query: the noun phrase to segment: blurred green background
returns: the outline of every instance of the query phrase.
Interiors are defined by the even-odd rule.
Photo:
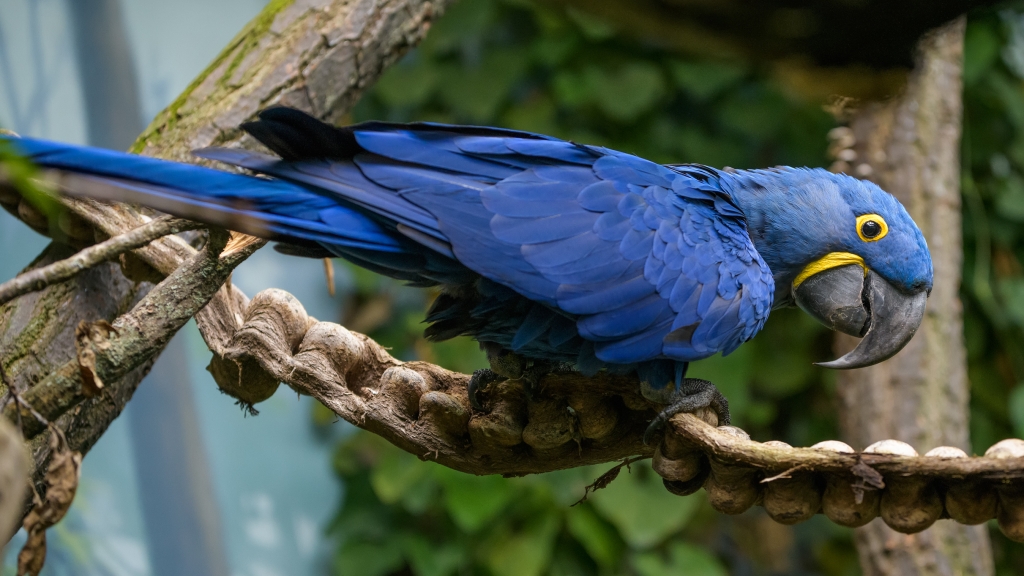
[[[661,162],[698,162],[713,166],[756,167],[779,165],[827,166],[827,132],[837,124],[818,93],[802,93],[766,67],[740,61],[691,60],[663,50],[584,13],[529,2],[506,0],[461,0],[434,26],[421,46],[388,71],[352,112],[351,119],[422,120],[503,126],[616,148]],[[338,444],[333,465],[348,488],[332,530],[340,538],[335,563],[340,574],[492,575],[633,574],[639,575],[798,574],[849,575],[860,573],[850,531],[818,518],[793,528],[774,524],[759,508],[734,518],[712,512],[702,492],[682,499],[668,494],[645,462],[581,504],[570,506],[608,465],[518,479],[472,478],[405,454],[367,433],[359,432]],[[1024,249],[1024,15],[1010,9],[973,16],[968,25],[965,64],[964,184],[965,258],[963,294],[972,391],[972,438],[977,453],[1001,438],[1024,435],[1024,273],[1020,264]],[[760,440],[777,439],[804,446],[837,436],[834,379],[811,363],[831,356],[831,334],[796,310],[774,311],[764,331],[728,358],[717,357],[693,364],[691,374],[713,380],[731,401],[735,422]],[[347,326],[367,332],[401,357],[427,359],[464,372],[486,365],[475,344],[467,339],[434,345],[420,338],[422,314],[430,295],[418,297],[387,280],[360,271]],[[999,574],[1024,574],[1022,549],[992,530]],[[314,417],[325,422],[332,418],[324,409]]]

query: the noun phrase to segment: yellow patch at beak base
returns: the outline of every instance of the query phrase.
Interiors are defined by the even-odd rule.
[[[863,269],[866,277],[868,269],[861,257],[855,254],[844,252],[834,252],[826,255],[819,259],[814,261],[806,266],[798,275],[794,280],[792,286],[794,290],[807,279],[812,276],[826,270],[846,265],[855,264],[860,265]]]

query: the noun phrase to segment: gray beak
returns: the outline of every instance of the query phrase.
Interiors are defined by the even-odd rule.
[[[865,276],[860,265],[847,265],[826,270],[808,278],[794,290],[794,298],[800,308],[829,328],[863,338],[857,347],[839,359],[817,365],[834,369],[852,369],[873,365],[894,356],[910,341],[923,320],[927,295],[925,291],[909,294],[902,292],[871,271]]]

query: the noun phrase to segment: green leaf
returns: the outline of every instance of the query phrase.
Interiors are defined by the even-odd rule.
[[[1001,41],[997,32],[986,22],[969,22],[966,29],[964,41],[964,52],[963,77],[965,86],[971,86],[987,72],[999,56]]]
[[[1024,181],[1019,176],[1013,175],[1001,181],[996,199],[996,211],[1003,217],[1016,222],[1024,222]]]
[[[1024,383],[1020,383],[1011,391],[1008,404],[1010,418],[1013,424],[1015,432],[1018,437],[1024,437]]]
[[[713,383],[728,399],[731,412],[736,422],[745,422],[746,413],[751,403],[751,384],[753,377],[753,347],[749,345],[743,345],[727,357],[717,355],[695,362],[691,363],[687,373],[687,377],[704,379]]]
[[[615,33],[615,27],[607,21],[572,7],[566,8],[566,15],[578,26],[580,30],[587,39],[600,41],[612,37]]]
[[[561,130],[556,121],[556,109],[552,100],[545,95],[540,95],[509,109],[503,117],[502,124],[513,129],[528,131],[551,135],[556,135]]]
[[[329,528],[330,533],[340,540],[366,541],[386,538],[393,531],[394,509],[379,502],[373,491],[365,474],[346,479],[344,499],[341,510]]]
[[[748,90],[734,91],[727,96],[722,103],[718,116],[722,124],[737,133],[760,140],[766,140],[779,133],[787,121],[790,110],[789,104],[779,93],[761,86],[757,86]]]
[[[777,415],[777,410],[775,404],[771,402],[759,401],[755,400],[747,407],[746,414],[746,421],[753,426],[769,426],[775,419]]]
[[[588,499],[600,514],[618,528],[624,540],[633,548],[642,549],[651,547],[683,528],[696,510],[700,496],[679,497],[665,490],[662,480],[650,467],[648,462],[633,464],[631,473],[624,469],[608,487],[597,492]]]
[[[495,4],[492,0],[475,0],[468,2],[456,2],[445,12],[444,17],[433,22],[429,33],[421,44],[420,49],[428,54],[439,55],[453,51],[462,45],[486,34],[489,26],[493,21],[496,15]]]
[[[559,518],[554,514],[546,514],[539,517],[531,519],[521,530],[493,542],[486,560],[487,566],[495,576],[536,576],[542,573],[549,563],[559,527]]]
[[[566,514],[567,526],[569,531],[599,565],[606,569],[610,569],[618,565],[623,549],[622,542],[614,528],[596,514],[590,506],[584,503],[571,508]]]
[[[598,105],[607,115],[616,120],[624,122],[632,121],[653,107],[665,92],[665,82],[660,68],[650,62],[634,61],[615,71],[606,71],[595,68],[590,69],[587,76]]]
[[[1017,277],[997,279],[996,287],[1001,300],[1005,307],[1005,311],[1010,320],[1018,326],[1024,327],[1024,278]]]
[[[397,538],[388,538],[378,544],[355,541],[350,541],[343,544],[336,555],[334,564],[335,572],[342,575],[377,576],[383,576],[396,571],[404,565],[404,559],[401,546]]]
[[[469,558],[464,547],[450,541],[438,543],[431,541],[419,534],[409,534],[403,541],[402,545],[413,572],[418,576],[447,576],[455,572],[460,566],[469,563]]]
[[[564,32],[556,35],[542,37],[532,43],[531,50],[531,54],[534,61],[545,66],[552,67],[561,64],[569,58],[578,46],[577,36],[572,34],[565,34]]]
[[[422,481],[428,474],[428,464],[422,462],[411,454],[396,448],[388,448],[371,473],[371,483],[376,494],[381,501],[387,504],[397,503],[407,491],[414,485]]]
[[[1012,127],[1016,130],[1024,129],[1024,101],[1021,97],[1021,91],[1020,82],[1005,74],[990,74],[985,76],[986,83],[991,90],[990,98],[994,96],[998,104],[1000,114],[1011,123]]]
[[[1006,437],[999,428],[990,416],[990,414],[980,409],[972,409],[970,420],[970,437],[973,453],[978,454],[982,454],[993,444]]]
[[[670,547],[670,564],[674,569],[675,574],[685,573],[692,576],[727,576],[727,571],[716,557],[703,549],[685,542],[677,542]]]
[[[408,59],[391,68],[379,78],[375,86],[375,93],[385,105],[393,107],[404,108],[419,106],[425,103],[434,91],[438,81],[437,71],[430,65],[429,61],[421,62],[412,62]]]
[[[527,55],[523,51],[512,49],[504,49],[485,53],[484,57],[478,65],[472,66],[465,64],[451,65],[444,67],[440,75],[440,95],[445,104],[471,122],[480,123],[489,123],[493,121],[500,105],[509,97],[512,87],[528,69]]]
[[[751,348],[753,364],[752,368],[760,367],[753,381],[758,391],[776,399],[786,397],[806,388],[814,381],[815,368],[809,351],[813,349],[814,339],[823,333],[822,327],[809,316],[797,310],[777,313],[771,320],[774,325],[765,331],[762,337],[744,346]]]
[[[474,476],[442,467],[437,465],[434,469],[434,476],[444,488],[444,505],[452,519],[459,528],[470,533],[476,532],[497,516],[510,501],[514,495],[514,488],[510,481],[499,476]]]
[[[489,367],[486,356],[476,341],[467,336],[462,336],[441,342],[423,342],[429,345],[433,358],[428,359],[433,363],[443,366],[454,371],[471,374],[476,370]],[[422,325],[422,318],[417,318],[416,332]]]
[[[1024,78],[1024,15],[1017,10],[1002,10],[999,14],[1003,23],[1008,36],[1001,52],[1005,65],[1019,77]]]
[[[657,552],[640,553],[634,556],[631,563],[639,576],[727,576],[727,572],[718,559],[709,553],[691,544],[683,542],[675,542],[669,548],[668,558]]]
[[[439,487],[435,479],[431,476],[426,476],[411,485],[404,493],[401,498],[401,504],[410,514],[419,515],[426,513],[432,505],[436,505],[439,492]]]
[[[733,85],[745,76],[746,71],[743,67],[733,64],[709,62],[694,62],[672,61],[669,65],[669,70],[676,85],[699,101],[705,101]]]
[[[691,126],[682,126],[674,130],[672,136],[679,155],[676,161],[696,162],[714,166],[741,165],[744,161],[745,147],[737,141],[721,135],[713,137],[701,129]]]
[[[591,101],[592,97],[592,91],[588,80],[582,72],[567,70],[556,73],[552,80],[551,89],[558,103],[569,108],[576,108]]]
[[[600,573],[594,561],[583,548],[565,540],[558,540],[553,550],[550,562],[546,571],[546,576],[595,576]]]
[[[607,470],[607,465],[591,465],[589,466],[566,469],[533,476],[528,476],[517,480],[517,483],[542,486],[547,493],[553,500],[555,505],[563,508],[568,511],[572,509],[572,505],[579,500],[584,493],[586,487]]]
[[[30,161],[22,157],[9,139],[0,139],[0,170],[5,180],[11,184],[21,195],[22,199],[48,217],[50,235],[58,239],[66,237],[57,224],[58,218],[65,209],[56,196],[56,192],[46,190],[40,183],[37,167]]]

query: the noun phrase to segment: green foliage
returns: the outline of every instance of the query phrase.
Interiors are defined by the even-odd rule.
[[[962,185],[964,205],[964,276],[962,288],[971,395],[971,434],[975,452],[982,452],[994,442],[1010,436],[1024,437],[1024,265],[1024,116],[1024,5],[1018,2],[998,13],[982,15],[969,21],[965,43],[965,94]],[[993,531],[998,571],[1004,575],[1024,572],[1024,552]]]
[[[697,502],[695,498],[680,498],[663,489],[661,478],[644,466],[637,465],[628,480],[618,480],[613,482],[593,499],[595,507],[618,531],[627,544],[636,549],[648,549],[684,527],[693,515]],[[623,506],[623,502],[630,502],[630,506]]]
[[[1008,435],[1024,436],[1024,397],[1020,391],[1024,378],[1024,318],[1024,235],[1020,224],[1024,223],[1024,72],[1018,62],[1024,55],[1024,41],[1020,39],[1024,15],[1009,10],[970,21],[965,44],[965,103],[963,148],[964,168],[963,177],[965,261],[963,291],[967,343],[974,412],[972,436],[977,451]]]
[[[61,238],[63,234],[57,226],[57,218],[62,209],[61,205],[54,197],[43,190],[37,182],[38,171],[34,165],[19,155],[10,141],[0,138],[0,176],[16,188],[23,198],[48,218],[49,222],[50,234]],[[4,136],[4,131],[0,129],[0,136]]]
[[[666,554],[661,554],[657,552],[649,552],[637,555],[633,560],[632,567],[639,576],[673,576],[681,574],[686,574],[692,576],[723,576],[727,574],[715,557],[704,550],[691,544],[680,542],[676,542],[669,546]]]
[[[339,574],[393,574],[405,568],[421,576],[443,576],[449,574],[491,574],[495,576],[527,576],[556,573],[571,574],[617,574],[633,570],[639,575],[669,573],[682,562],[695,561],[696,574],[725,574],[724,564],[713,555],[678,539],[699,508],[707,506],[701,494],[682,499],[667,492],[649,464],[635,464],[607,488],[574,507],[586,484],[605,470],[599,466],[523,478],[473,477],[418,459],[369,434],[356,433],[342,443],[335,454],[335,467],[347,486],[344,502],[331,530],[341,538],[334,565]]]

